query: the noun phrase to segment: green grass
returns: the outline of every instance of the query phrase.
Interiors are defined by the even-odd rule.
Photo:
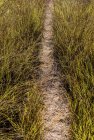
[[[40,140],[41,138],[41,117],[40,112],[42,108],[42,100],[40,97],[39,90],[35,82],[39,76],[37,70],[38,72],[39,64],[38,55],[40,46],[41,36],[43,25],[42,21],[43,16],[44,4],[44,0],[20,0],[22,1],[14,0],[7,0],[2,3],[0,10],[0,140],[19,140],[17,139],[24,140]]]
[[[55,57],[58,63],[61,74],[60,76],[65,87],[68,93],[71,100],[71,111],[73,116],[71,117],[73,118],[72,123],[72,136],[73,140],[94,140],[94,4],[93,0],[89,2],[84,2],[80,0],[79,1],[73,0],[57,0],[55,3],[54,24],[54,30],[55,52]]]

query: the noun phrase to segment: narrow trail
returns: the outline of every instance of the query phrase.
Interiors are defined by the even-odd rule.
[[[66,93],[65,89],[61,89],[61,85],[59,75],[58,77],[57,67],[54,58],[53,54],[54,52],[54,46],[52,41],[53,37],[53,0],[49,0],[46,5],[45,14],[44,28],[43,35],[42,46],[39,57],[41,64],[40,68],[42,72],[41,74],[41,78],[40,83],[42,93],[44,101],[44,106],[45,106],[43,111],[44,129],[44,140],[69,140],[70,124],[70,118],[69,120],[70,114],[68,100],[67,101]]]

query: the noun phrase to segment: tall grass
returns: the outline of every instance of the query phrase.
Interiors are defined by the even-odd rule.
[[[37,72],[38,70],[39,64],[38,55],[40,44],[41,38],[43,10],[44,10],[44,0],[5,0],[0,7],[0,140],[19,140],[39,140],[41,139],[40,134],[41,136],[41,122],[40,111],[42,107],[42,101],[40,97],[38,88],[35,82],[38,76]]]
[[[94,140],[94,4],[93,0],[89,1],[73,0],[57,0],[55,3],[54,25],[54,29],[55,51],[55,57],[58,63],[61,74],[60,76],[67,91],[70,97],[71,101],[71,110],[73,115],[72,126],[72,136],[73,140]]]

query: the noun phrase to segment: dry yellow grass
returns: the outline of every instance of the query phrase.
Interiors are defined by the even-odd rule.
[[[66,89],[69,94],[71,101],[71,110],[73,115],[72,128],[72,136],[73,140],[94,140],[94,1],[92,0],[90,2],[84,1],[68,0],[60,1],[62,0],[57,0],[55,4],[54,25],[54,30],[55,50],[55,57],[58,62],[61,73],[60,77],[62,78],[62,82],[63,82]]]
[[[39,65],[38,54],[40,45],[41,37],[43,12],[44,8],[44,0],[11,0],[7,0],[1,5],[0,10],[0,140],[10,140],[14,139],[31,140],[40,140],[41,130],[40,111],[42,107],[42,101],[39,94],[39,91],[36,84],[35,83],[36,79],[38,76],[37,72]]]

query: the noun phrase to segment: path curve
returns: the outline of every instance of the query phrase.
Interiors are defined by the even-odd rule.
[[[53,0],[48,0],[46,5],[45,14],[44,28],[43,33],[42,48],[41,48],[39,57],[41,64],[40,68],[42,72],[41,74],[41,78],[40,83],[42,94],[44,98],[44,106],[45,106],[43,111],[44,129],[44,140],[69,140],[70,124],[69,118],[70,118],[69,104],[67,98],[65,89],[61,89],[61,85],[59,75],[58,77],[57,67],[54,58],[53,54],[54,52],[54,46],[52,41],[53,37]]]

